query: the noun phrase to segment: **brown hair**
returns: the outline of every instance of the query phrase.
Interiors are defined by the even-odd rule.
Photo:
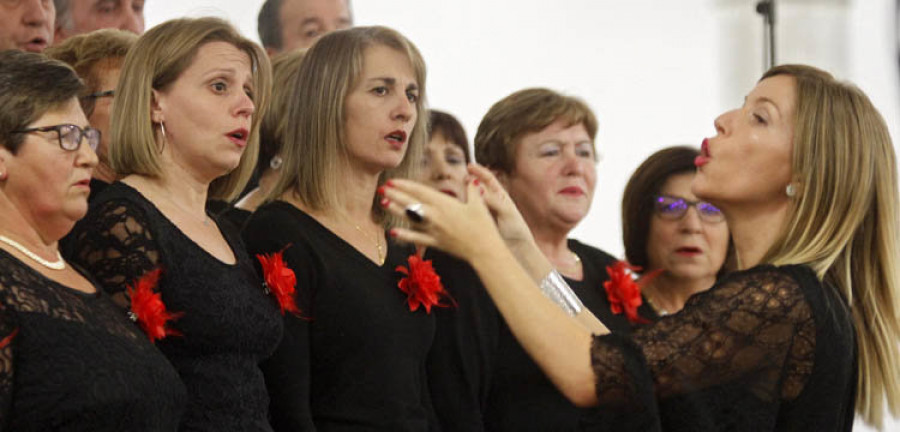
[[[530,88],[515,92],[494,104],[481,121],[474,140],[475,155],[477,162],[493,170],[511,175],[515,165],[515,157],[519,140],[523,135],[540,131],[561,118],[569,125],[583,124],[593,144],[597,131],[597,119],[586,103],[577,97],[567,96],[545,88]]]
[[[93,111],[97,99],[85,96],[101,90],[98,85],[100,81],[97,68],[105,61],[110,62],[104,65],[110,67],[120,66],[129,50],[137,40],[138,36],[128,31],[113,29],[102,29],[93,32],[77,35],[67,39],[59,45],[51,46],[44,51],[45,56],[68,63],[84,81],[86,86],[80,97],[81,107],[89,118]]]
[[[290,124],[290,118],[286,115],[287,105],[290,100],[288,96],[299,97],[294,93],[286,91],[273,92],[269,108],[262,120],[260,131],[260,148],[256,174],[261,175],[269,165],[273,157],[281,151],[284,131]],[[273,88],[287,88],[298,73],[306,52],[305,48],[275,55],[272,60],[273,80]]]
[[[466,133],[461,123],[455,117],[448,113],[442,111],[431,109],[429,113],[428,132],[429,140],[436,134],[441,134],[449,141],[457,146],[463,151],[466,163],[472,162]]]
[[[882,424],[884,401],[894,415],[900,414],[900,355],[897,342],[900,338],[900,258],[900,229],[897,167],[895,153],[885,121],[866,95],[854,85],[837,81],[826,72],[805,65],[780,65],[767,71],[761,80],[776,76],[791,76],[796,82],[796,109],[792,156],[793,183],[797,189],[786,224],[779,238],[763,258],[763,262],[779,265],[803,264],[812,268],[822,280],[840,290],[851,306],[856,329],[859,363],[856,409],[866,422],[876,425]]]
[[[83,84],[73,69],[64,63],[51,59],[39,54],[12,50],[0,51],[0,144],[15,154],[24,141],[24,136],[13,131],[24,129],[48,112],[58,109],[68,103],[82,91]]]
[[[415,45],[398,32],[386,27],[375,26],[354,28],[332,32],[319,39],[308,51],[299,72],[285,89],[288,102],[284,114],[288,119],[289,126],[284,131],[282,153],[283,158],[282,175],[269,197],[277,197],[290,190],[303,204],[314,210],[332,209],[337,205],[341,179],[340,165],[347,153],[347,145],[344,134],[346,98],[361,76],[365,50],[372,46],[386,46],[404,54],[411,64],[419,90],[419,97],[416,103],[417,119],[409,138],[409,144],[405,157],[398,167],[381,173],[380,183],[392,177],[413,178],[422,158],[427,132],[426,87],[426,70],[424,60]],[[373,200],[372,212],[376,219],[383,219],[383,211],[376,201],[377,195]]]
[[[257,158],[259,143],[259,126],[267,108],[271,90],[271,65],[263,49],[242,35],[230,24],[218,18],[205,17],[175,19],[156,26],[141,36],[127,55],[116,91],[116,101],[111,120],[111,147],[109,151],[110,166],[120,175],[138,174],[154,177],[164,172],[156,141],[157,128],[151,120],[152,91],[164,89],[175,81],[192,63],[199,48],[207,43],[219,41],[229,43],[248,55],[251,59],[254,91],[252,97],[256,110],[252,118],[250,138],[238,167],[229,173],[215,180],[210,186],[209,197],[230,200],[236,197],[253,174]]]

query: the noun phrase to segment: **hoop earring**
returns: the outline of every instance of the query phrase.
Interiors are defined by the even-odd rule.
[[[271,169],[276,170],[280,169],[280,168],[283,164],[283,159],[280,155],[276,155],[271,158],[270,163],[270,165],[269,163]]]
[[[162,136],[162,143],[159,147],[158,151],[161,153],[165,147],[167,140],[166,130],[165,129],[164,122],[160,121],[162,122],[159,122],[160,131]]]
[[[786,195],[790,198],[792,198],[796,196],[796,189],[794,185],[792,184],[788,184],[785,189],[785,191]]]

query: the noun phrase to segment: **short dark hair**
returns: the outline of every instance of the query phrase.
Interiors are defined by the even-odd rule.
[[[70,0],[54,0],[55,12],[55,29],[64,27],[69,28],[72,26],[70,10]]]
[[[258,15],[257,25],[259,37],[263,47],[267,48],[282,49],[283,44],[280,17],[280,9],[282,4],[282,0],[266,0],[263,4]]]
[[[429,140],[436,134],[441,134],[448,140],[462,149],[464,153],[466,163],[471,162],[471,158],[467,136],[462,124],[452,115],[442,111],[431,109],[429,112],[428,135]]]
[[[630,178],[624,190],[622,201],[622,220],[623,240],[626,258],[629,263],[646,270],[649,263],[647,251],[651,218],[653,214],[653,196],[658,194],[667,181],[674,175],[695,172],[694,160],[699,154],[699,150],[685,146],[676,146],[662,149],[656,152],[646,159],[635,171]]]
[[[50,59],[40,54],[11,50],[0,52],[0,144],[13,153],[17,151],[24,141],[24,135],[11,132],[26,128],[46,113],[59,108],[78,96],[84,85],[72,68],[62,62]]]

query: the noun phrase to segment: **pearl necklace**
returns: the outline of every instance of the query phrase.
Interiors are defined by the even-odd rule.
[[[58,250],[56,251],[57,255],[57,261],[51,262],[42,258],[21,244],[0,234],[0,241],[16,249],[31,259],[47,268],[54,270],[62,270],[66,268],[66,265]]]

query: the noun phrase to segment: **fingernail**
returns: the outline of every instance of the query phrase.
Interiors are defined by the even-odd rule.
[[[397,233],[395,229],[390,229],[389,232],[390,237],[395,238],[397,237]]]
[[[377,193],[379,195],[384,195],[385,191],[385,186],[380,186],[379,188],[378,186]]]
[[[382,198],[380,201],[380,205],[383,207],[387,207],[390,203],[390,200],[386,198]]]
[[[387,180],[385,184],[388,187],[393,187],[394,185],[393,181],[391,180]]]
[[[477,186],[481,183],[480,182],[478,178],[475,178],[473,182],[474,185]]]

